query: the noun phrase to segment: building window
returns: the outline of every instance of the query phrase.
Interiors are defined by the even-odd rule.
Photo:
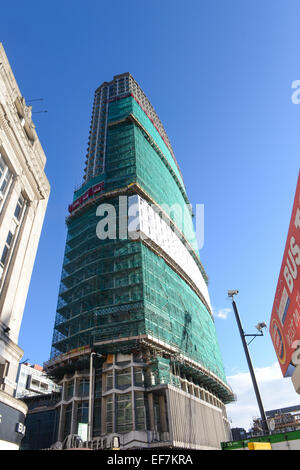
[[[161,431],[160,411],[159,406],[158,395],[154,395],[153,399],[154,423],[155,430],[159,432]]]
[[[145,430],[146,428],[145,404],[144,401],[144,393],[142,392],[135,392],[135,412],[136,430]]]
[[[106,391],[107,391],[113,388],[113,371],[110,371],[112,372],[107,373],[106,378]]]
[[[95,397],[97,398],[102,396],[102,376],[100,375],[96,375],[95,382]]]
[[[74,383],[75,382],[71,381],[67,383],[65,387],[66,387],[65,390],[65,399],[68,400],[73,396]]]
[[[133,424],[132,419],[132,397],[131,393],[127,393],[129,394],[116,395],[116,418],[117,432],[121,433],[122,432],[128,432],[132,431]]]
[[[79,402],[77,409],[77,424],[82,423],[88,423],[88,413],[89,405],[88,401],[84,401],[80,403]]]
[[[5,194],[6,192],[7,187],[8,189],[8,184],[11,176],[11,172],[7,169],[6,173],[1,182],[1,186],[0,193],[3,198]]]
[[[66,437],[69,433],[70,435],[71,426],[72,408],[72,403],[65,408],[65,416],[64,433],[64,437]]]
[[[128,369],[120,370],[121,371],[116,371],[116,388],[121,389],[125,389],[131,386],[131,370],[129,367]]]
[[[20,221],[22,213],[22,211],[24,204],[25,201],[23,196],[21,195],[19,198],[15,209],[14,216],[18,221]]]
[[[78,392],[78,396],[87,396],[89,393],[89,381],[86,379],[81,379],[79,383]]]
[[[5,195],[7,189],[9,185],[10,177],[11,179],[12,174],[5,162],[0,152],[0,199],[3,199]]]
[[[7,376],[9,367],[9,362],[7,361],[2,362],[4,363],[0,363],[0,390],[4,388],[4,378]]]
[[[143,372],[141,368],[134,368],[134,385],[137,386],[143,386]]]
[[[0,155],[0,182],[1,180],[3,175],[5,171],[5,170],[7,167],[5,163],[1,154]]]
[[[113,399],[112,395],[111,395],[106,398],[106,433],[108,434],[113,432]]]
[[[1,257],[0,264],[4,267],[7,260],[10,248],[12,244],[13,237],[13,233],[10,231],[9,231],[5,244]]]
[[[101,399],[96,399],[94,403],[94,407],[93,424],[93,435],[96,436],[100,436],[101,434]]]
[[[48,384],[46,383],[41,382],[40,385],[42,391],[48,391]]]

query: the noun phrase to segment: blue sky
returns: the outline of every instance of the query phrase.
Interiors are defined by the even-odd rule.
[[[228,289],[239,289],[238,305],[245,331],[251,333],[258,321],[269,321],[288,228],[299,169],[300,141],[300,106],[292,103],[292,82],[300,78],[299,46],[300,42],[299,16],[300,6],[298,0],[163,0],[134,0],[107,2],[97,0],[43,2],[30,0],[26,3],[19,1],[1,7],[2,22],[0,36],[22,93],[27,100],[43,98],[43,102],[33,102],[33,113],[47,109],[48,113],[32,114],[47,158],[46,172],[51,185],[51,193],[23,319],[19,342],[24,351],[24,359],[41,364],[49,357],[66,234],[65,219],[68,204],[72,201],[74,186],[82,182],[94,90],[104,81],[109,80],[116,74],[129,71],[139,83],[156,109],[166,129],[182,172],[191,204],[205,204],[205,243],[200,255],[209,277],[211,301],[217,314],[231,307],[227,294]],[[248,372],[233,312],[228,311],[226,319],[216,316],[216,325],[227,376]],[[276,358],[268,332],[265,337],[256,339],[250,346],[255,367],[264,368],[276,363]],[[299,395],[291,394],[291,404],[299,403]]]

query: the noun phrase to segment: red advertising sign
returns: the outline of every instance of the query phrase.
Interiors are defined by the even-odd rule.
[[[90,188],[81,196],[77,199],[71,204],[68,207],[69,212],[71,213],[76,209],[86,202],[89,198],[100,192],[104,190],[104,183],[103,181],[99,183]]]
[[[270,327],[270,332],[272,340],[283,375],[287,376],[287,370],[296,347],[296,341],[300,339],[300,171],[297,186],[287,240],[280,272],[272,311]]]

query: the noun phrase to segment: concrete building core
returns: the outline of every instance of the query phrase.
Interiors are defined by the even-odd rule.
[[[124,73],[101,85],[95,93],[83,185],[75,191],[67,219],[68,231],[50,360],[45,365],[48,372],[63,388],[60,410],[58,441],[63,442],[69,435],[76,434],[87,424],[89,446],[93,448],[111,448],[113,437],[119,437],[121,449],[170,447],[200,449],[218,449],[221,441],[230,439],[230,430],[224,405],[233,400],[233,393],[227,384],[217,338],[207,285],[208,280],[197,250],[192,212],[178,164],[164,128],[149,100],[131,75]]]

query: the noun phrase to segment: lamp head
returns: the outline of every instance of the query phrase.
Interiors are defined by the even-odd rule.
[[[233,295],[236,295],[240,292],[237,290],[228,290],[228,296],[232,298],[235,296]]]
[[[263,328],[267,328],[267,326],[265,322],[261,322],[256,325],[256,329],[260,332],[262,332]]]

